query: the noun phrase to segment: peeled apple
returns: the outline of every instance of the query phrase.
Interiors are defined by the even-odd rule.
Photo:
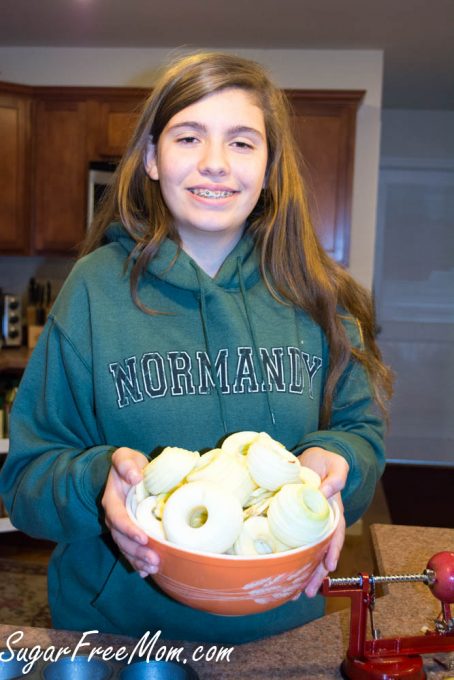
[[[315,471],[308,467],[301,465],[300,468],[300,481],[309,485],[315,488],[319,488],[321,485],[321,479],[319,475]]]
[[[149,494],[146,489],[143,480],[142,481],[135,485],[135,498],[137,503],[139,503],[146,498]]]
[[[198,481],[184,484],[171,494],[165,505],[163,513],[163,525],[167,540],[175,543],[181,547],[214,553],[224,553],[232,546],[239,535],[243,524],[242,509],[240,502],[236,496],[226,491],[217,484],[207,481]]]
[[[232,434],[225,439],[221,447],[226,452],[239,455],[246,455],[250,445],[259,435],[259,433],[254,431],[241,431]]]
[[[158,456],[145,466],[143,473],[143,482],[146,490],[152,495],[156,495],[169,492],[180,484],[183,480],[191,471],[200,459],[200,455],[198,451],[191,451],[176,447],[166,447]]]
[[[257,555],[270,554],[287,550],[290,548],[283,544],[271,533],[268,520],[265,516],[258,516],[252,517],[244,521],[242,530],[231,551],[232,554],[243,555]]]
[[[269,506],[267,515],[271,531],[280,541],[293,548],[315,542],[324,534],[328,527],[331,519],[330,507],[325,497],[320,491],[305,484],[286,484],[274,496]]]
[[[199,464],[192,471],[187,478],[188,482],[207,480],[220,484],[225,489],[237,496],[242,506],[257,487],[249,473],[246,463],[244,459],[226,452],[222,449],[215,449],[201,456]]]
[[[273,439],[267,434],[263,432],[255,439],[249,447],[247,454],[247,464],[251,475],[257,485],[266,489],[273,491],[278,489],[285,484],[300,481],[300,472],[301,466],[297,457],[292,454],[281,444]]]
[[[153,514],[156,507],[157,501],[156,497],[152,496],[149,496],[138,503],[135,513],[137,521],[147,535],[160,539],[165,539],[164,528],[163,530],[162,522]]]

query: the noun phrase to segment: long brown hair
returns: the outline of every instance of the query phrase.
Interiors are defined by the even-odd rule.
[[[254,238],[261,257],[261,270],[264,281],[272,295],[284,303],[290,303],[307,311],[325,332],[330,352],[328,372],[320,418],[321,426],[328,427],[336,386],[352,355],[363,364],[368,374],[376,401],[384,412],[392,391],[392,373],[383,363],[375,338],[376,330],[373,305],[370,294],[325,253],[318,240],[310,218],[301,171],[301,160],[298,155],[291,127],[288,103],[283,92],[272,83],[263,67],[256,63],[233,55],[214,52],[203,52],[180,58],[164,70],[144,106],[139,122],[119,165],[112,184],[82,246],[81,256],[99,247],[110,222],[118,219],[136,243],[131,259],[131,292],[135,303],[146,312],[154,313],[142,305],[137,293],[139,278],[166,236],[180,243],[169,212],[160,191],[159,182],[151,181],[145,171],[144,159],[150,139],[156,145],[165,126],[176,113],[214,92],[230,88],[241,88],[252,94],[263,111],[267,135],[268,155],[266,186],[258,203],[249,218],[248,231]],[[360,330],[361,348],[352,348],[343,324],[340,310],[354,319]]]

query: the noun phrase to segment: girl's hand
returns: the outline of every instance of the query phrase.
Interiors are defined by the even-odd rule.
[[[339,557],[344,541],[346,527],[340,491],[344,488],[350,467],[344,457],[319,447],[313,447],[304,451],[299,457],[301,464],[311,468],[320,475],[322,482],[320,489],[328,499],[332,497],[337,502],[341,515],[338,526],[329,545],[327,552],[322,562],[318,565],[305,589],[305,594],[309,597],[314,597],[317,593],[325,576],[336,569]]]
[[[158,571],[159,563],[159,556],[148,547],[148,536],[130,520],[125,505],[126,496],[131,486],[141,481],[143,469],[148,462],[147,458],[142,453],[126,447],[120,447],[112,454],[112,466],[110,470],[101,503],[105,513],[105,522],[111,532],[113,539],[123,554],[134,568],[143,578]]]

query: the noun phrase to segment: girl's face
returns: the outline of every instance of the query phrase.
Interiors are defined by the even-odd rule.
[[[162,194],[183,244],[198,242],[228,241],[233,245],[240,239],[247,218],[255,206],[264,185],[267,162],[267,144],[264,117],[252,94],[237,88],[230,88],[210,95],[183,109],[170,119],[158,141],[157,148],[150,142],[145,161],[147,174],[154,180],[159,180]]]

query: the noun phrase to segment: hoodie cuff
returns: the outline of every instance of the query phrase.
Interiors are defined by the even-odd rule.
[[[88,458],[83,472],[82,483],[82,491],[90,508],[98,508],[111,466],[111,461],[112,455],[116,448],[111,446],[97,446],[86,452]]]

